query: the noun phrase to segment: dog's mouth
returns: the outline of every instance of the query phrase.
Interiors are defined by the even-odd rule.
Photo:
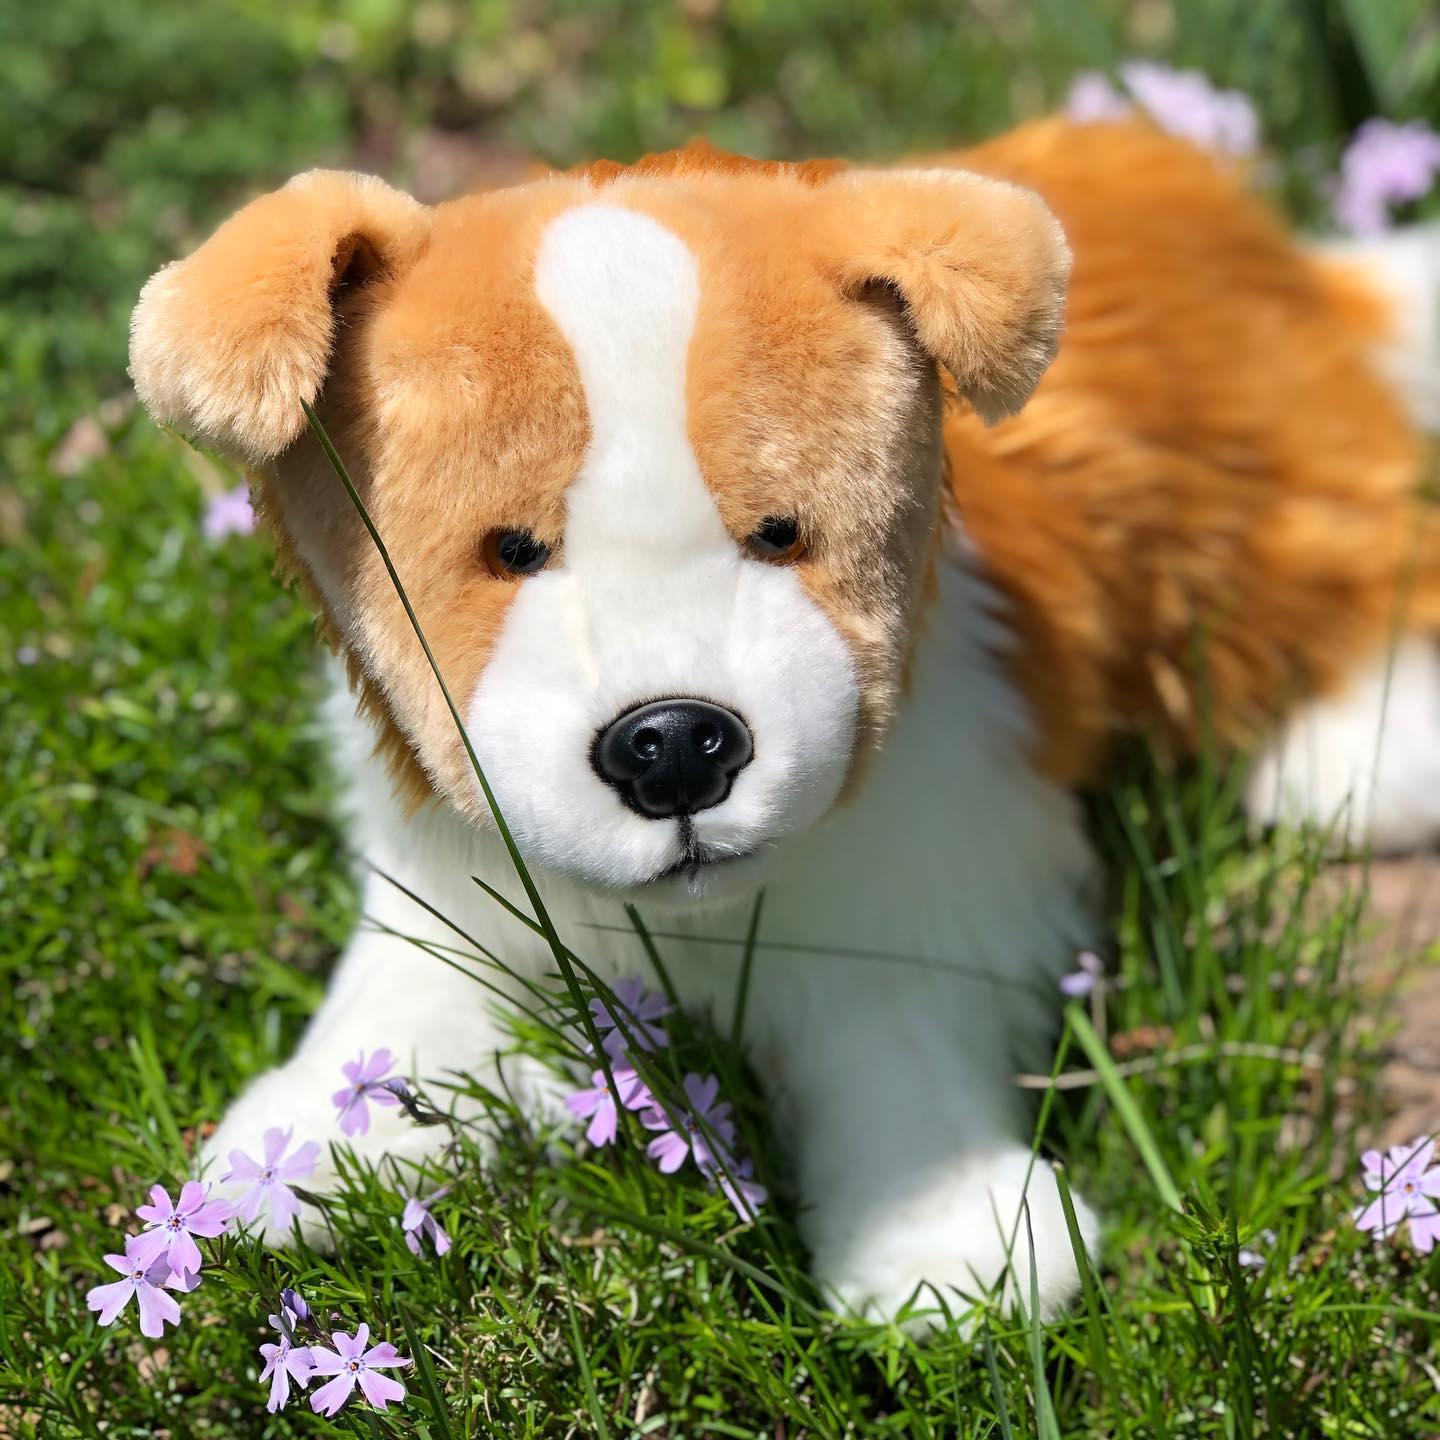
[[[653,877],[650,883],[654,884],[678,878],[694,883],[703,875],[752,858],[757,852],[755,848],[740,851],[709,846],[699,841],[695,835],[692,823],[687,816],[680,819],[680,836],[683,852],[679,859]]]

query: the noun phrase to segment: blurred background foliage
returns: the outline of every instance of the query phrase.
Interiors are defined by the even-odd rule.
[[[1322,185],[1346,136],[1371,114],[1402,119],[1440,114],[1440,11],[1428,0],[799,0],[107,0],[0,0],[0,405],[29,425],[82,374],[118,387],[124,360],[124,323],[140,282],[155,265],[190,246],[225,207],[311,163],[357,165],[434,193],[465,186],[492,174],[481,153],[569,163],[600,153],[623,159],[704,133],[720,144],[760,155],[846,152],[883,157],[980,136],[1061,103],[1072,74],[1143,55],[1198,69],[1257,100],[1270,152],[1287,158],[1271,177],[1303,220],[1322,216]]]

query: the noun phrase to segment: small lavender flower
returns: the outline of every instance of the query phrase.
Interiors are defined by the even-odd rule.
[[[280,1301],[283,1308],[293,1319],[293,1323],[303,1327],[312,1333],[318,1333],[318,1328],[315,1324],[308,1304],[296,1289],[286,1286],[280,1292]]]
[[[1421,120],[1399,124],[1375,117],[1358,128],[1342,156],[1340,180],[1333,201],[1334,216],[1343,227],[1358,235],[1373,235],[1389,228],[1389,205],[1421,199],[1429,192],[1440,169],[1440,135]]]
[[[98,1323],[103,1326],[112,1325],[134,1296],[138,1305],[141,1333],[150,1338],[161,1338],[165,1323],[178,1324],[181,1317],[179,1304],[160,1287],[176,1288],[171,1282],[170,1263],[167,1255],[140,1251],[141,1237],[127,1237],[124,1254],[108,1254],[104,1262],[123,1277],[119,1280],[92,1288],[86,1295],[87,1309],[99,1312]]]
[[[1126,119],[1132,112],[1132,106],[1103,73],[1095,70],[1078,73],[1072,80],[1064,106],[1065,114],[1076,123],[1091,123]]]
[[[406,1199],[401,1219],[401,1224],[407,1246],[413,1254],[419,1256],[422,1252],[421,1238],[428,1236],[432,1242],[436,1256],[442,1256],[450,1250],[452,1242],[431,1212],[430,1206],[448,1194],[451,1187],[446,1186],[434,1192],[425,1201],[415,1195]]]
[[[250,534],[255,528],[255,517],[247,485],[242,484],[209,500],[202,519],[202,530],[206,538],[216,540],[235,534]]]
[[[317,1164],[320,1148],[316,1141],[302,1143],[291,1156],[286,1154],[293,1130],[274,1127],[266,1131],[263,1138],[263,1162],[258,1162],[240,1150],[231,1150],[229,1157],[230,1170],[222,1177],[222,1181],[253,1182],[250,1189],[235,1203],[234,1217],[248,1223],[255,1220],[268,1199],[270,1219],[276,1227],[287,1229],[300,1212],[300,1202],[289,1187],[289,1182],[306,1180],[312,1174]]]
[[[1404,1220],[1409,1219],[1412,1242],[1420,1253],[1429,1253],[1440,1236],[1440,1213],[1432,1199],[1440,1193],[1440,1168],[1430,1168],[1436,1147],[1433,1140],[1423,1137],[1410,1144],[1392,1147],[1385,1155],[1373,1149],[1362,1154],[1363,1182],[1368,1190],[1379,1192],[1377,1198],[1353,1212],[1355,1223],[1360,1230],[1374,1232],[1379,1239],[1394,1235]]]
[[[641,1051],[650,1052],[668,1045],[668,1037],[662,1027],[655,1023],[672,1009],[661,994],[646,991],[639,978],[618,980],[612,988],[620,1013],[619,1017]],[[627,1039],[609,1005],[597,998],[590,1001],[589,1008],[598,1031],[608,1032],[602,1042],[605,1051],[612,1059],[618,1059],[627,1047]]]
[[[594,1146],[603,1147],[615,1142],[618,1130],[618,1105],[633,1111],[645,1110],[655,1105],[653,1096],[635,1071],[627,1066],[611,1065],[616,1091],[610,1091],[603,1070],[593,1071],[591,1088],[578,1090],[566,1097],[566,1107],[578,1118],[590,1118],[584,1137]]]
[[[1248,156],[1258,149],[1260,130],[1254,103],[1240,91],[1219,89],[1199,70],[1177,70],[1155,62],[1133,61],[1119,67],[1126,97],[1101,72],[1087,71],[1074,77],[1064,108],[1069,118],[1081,123],[1122,119],[1138,105],[1157,126],[1212,151],[1235,156]]]
[[[709,1177],[724,1195],[742,1220],[753,1220],[768,1197],[768,1190],[753,1178],[753,1163],[747,1158],[738,1162],[726,1154],[723,1167],[711,1166]]]
[[[684,1088],[690,1109],[680,1115],[680,1129],[674,1129],[664,1111],[657,1105],[642,1115],[642,1122],[647,1129],[660,1132],[647,1146],[647,1156],[655,1161],[663,1174],[675,1173],[690,1156],[704,1174],[713,1167],[716,1157],[715,1145],[720,1147],[720,1153],[727,1156],[736,1134],[728,1102],[717,1102],[719,1082],[713,1074],[703,1078],[693,1072],[685,1075]]]
[[[287,1292],[282,1291],[281,1313],[269,1317],[270,1323],[277,1333],[278,1343],[261,1345],[258,1350],[266,1362],[257,1380],[262,1383],[268,1378],[270,1382],[270,1392],[266,1408],[272,1414],[289,1403],[291,1380],[303,1389],[312,1377],[314,1371],[309,1348],[295,1344],[296,1329],[302,1317],[284,1303],[283,1297]]]
[[[167,1257],[171,1275],[182,1280],[180,1288],[194,1289],[203,1259],[193,1237],[213,1238],[223,1233],[231,1216],[230,1208],[221,1200],[207,1200],[208,1188],[197,1181],[187,1181],[181,1188],[178,1201],[172,1202],[165,1188],[157,1184],[150,1190],[151,1204],[139,1206],[136,1213],[148,1226],[136,1239],[136,1257],[148,1262],[161,1254]]]
[[[342,1070],[349,1084],[332,1095],[332,1103],[336,1106],[341,1131],[348,1136],[362,1135],[368,1132],[370,1119],[367,1100],[382,1106],[394,1106],[400,1103],[397,1097],[386,1085],[386,1078],[394,1063],[390,1050],[382,1048],[374,1052],[367,1062],[363,1048],[356,1061],[344,1063]]]
[[[1102,962],[1093,952],[1083,951],[1077,957],[1077,970],[1061,977],[1058,983],[1060,991],[1068,997],[1079,998],[1091,994],[1100,982],[1103,970]]]
[[[339,1331],[332,1336],[333,1348],[317,1345],[309,1348],[313,1375],[332,1375],[337,1377],[310,1395],[311,1408],[332,1418],[347,1401],[357,1384],[368,1402],[377,1409],[384,1410],[388,1402],[404,1400],[406,1388],[398,1381],[378,1373],[380,1369],[411,1365],[410,1359],[399,1356],[393,1345],[384,1342],[368,1349],[369,1329],[363,1322],[353,1336]]]

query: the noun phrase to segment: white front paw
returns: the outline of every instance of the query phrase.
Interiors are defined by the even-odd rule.
[[[821,1203],[815,1215],[815,1265],[819,1280],[845,1310],[889,1321],[909,1307],[909,1328],[926,1329],[945,1323],[942,1305],[957,1317],[984,1303],[1030,1307],[1032,1235],[1041,1318],[1051,1318],[1069,1303],[1080,1285],[1077,1262],[1050,1164],[1017,1147],[989,1154],[964,1156],[940,1174],[926,1177],[919,1189],[850,1222],[845,1216],[843,1195]],[[1076,1216],[1086,1250],[1092,1250],[1099,1227],[1091,1211],[1076,1197]]]
[[[212,1194],[241,1209],[241,1218],[253,1234],[274,1246],[293,1242],[296,1219],[306,1242],[322,1252],[333,1248],[333,1239],[322,1214],[313,1206],[301,1203],[296,1213],[279,1189],[286,1181],[319,1195],[335,1189],[338,1176],[330,1146],[349,1146],[360,1159],[375,1164],[385,1155],[417,1161],[444,1139],[444,1130],[415,1127],[400,1109],[369,1106],[367,1133],[347,1136],[341,1130],[337,1110],[330,1097],[338,1070],[321,1075],[298,1061],[259,1076],[231,1106],[217,1130],[201,1147],[200,1161],[203,1178],[213,1183]],[[311,1141],[317,1147],[301,1157],[314,1160],[313,1170],[300,1165],[286,1172],[283,1160],[275,1177],[254,1172],[267,1166],[267,1132],[290,1132],[283,1154],[292,1157]]]

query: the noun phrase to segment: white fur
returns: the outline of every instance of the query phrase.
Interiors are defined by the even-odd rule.
[[[1440,643],[1432,636],[1409,636],[1354,677],[1344,693],[1308,704],[1295,713],[1256,761],[1246,788],[1247,810],[1261,822],[1311,823],[1334,831],[1337,841],[1369,845],[1380,853],[1412,850],[1440,837]]]
[[[565,211],[543,236],[536,267],[536,292],[574,351],[586,397],[592,441],[568,496],[564,544],[557,562],[522,585],[467,711],[467,728],[521,850],[540,863],[616,887],[641,885],[683,859],[680,822],[647,820],[628,809],[590,765],[594,737],[604,726],[635,706],[660,698],[704,699],[736,711],[750,726],[756,752],[722,804],[692,817],[695,842],[721,854],[744,855],[816,820],[836,798],[852,747],[858,693],[848,646],[791,572],[747,557],[726,529],[700,471],[686,428],[685,369],[700,292],[695,259],[678,238],[646,215],[595,203]],[[734,877],[721,872],[686,882],[704,887]]]
[[[1376,357],[1382,369],[1403,396],[1417,424],[1434,431],[1440,431],[1440,220],[1359,239],[1326,242],[1320,252],[1359,266],[1374,285],[1391,303],[1395,334]]]
[[[1035,1064],[1055,1021],[1055,977],[1083,943],[1090,863],[1072,800],[1025,764],[1026,720],[992,653],[1002,640],[979,581],[950,565],[921,641],[909,697],[858,798],[776,850],[744,1033],[796,1166],[802,1225],[821,1279],[844,1305],[892,1316],[922,1281],[938,1288],[953,1309],[1005,1281],[1012,1252],[1021,1296],[1028,1296],[1029,1260],[1019,1202],[1026,1175],[1043,1305],[1050,1314],[1072,1295],[1077,1275],[1048,1164],[1029,1165],[1025,1109],[1009,1078],[1017,1064]],[[411,1056],[421,1077],[465,1069],[485,1077],[501,1041],[486,992],[407,943],[362,929],[345,953],[328,997],[290,1063],[259,1081],[233,1107],[206,1154],[256,1146],[267,1125],[297,1121],[296,1138],[339,1139],[327,1101],[344,1059],[381,1044]],[[353,780],[352,835],[365,854],[522,971],[546,974],[552,965],[545,947],[472,884],[476,873],[515,897],[520,890],[497,839],[437,805],[407,820],[369,751],[370,735],[342,695],[330,709]],[[539,884],[567,942],[607,977],[646,973],[634,938],[587,928],[587,922],[625,925],[619,901],[562,875],[547,874]],[[659,942],[684,1002],[727,1023],[734,1005],[740,947],[700,939]],[[452,945],[456,936],[374,875],[365,882],[365,915],[411,935]],[[729,904],[694,905],[668,916],[641,906],[657,929],[736,940],[744,933],[750,896]],[[409,1128],[388,1110],[359,1147],[369,1157],[433,1143],[433,1132]],[[535,1094],[540,1082],[521,1064],[510,1082]],[[1082,1231],[1093,1243],[1095,1222],[1081,1206]]]

